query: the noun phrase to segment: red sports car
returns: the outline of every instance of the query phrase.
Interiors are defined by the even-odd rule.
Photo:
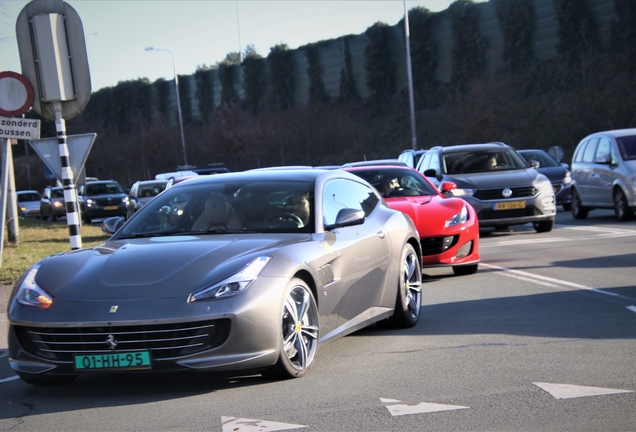
[[[402,211],[411,217],[418,231],[423,252],[422,267],[442,267],[451,266],[456,275],[467,275],[477,272],[479,260],[479,227],[476,213],[471,205],[461,198],[443,196],[428,179],[415,169],[401,166],[384,166],[353,167],[344,169],[368,181],[379,191],[390,208]],[[451,190],[456,186],[450,181],[440,185],[441,190]]]

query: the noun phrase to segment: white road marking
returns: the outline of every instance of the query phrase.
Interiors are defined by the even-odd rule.
[[[533,384],[545,391],[557,399],[565,399],[582,397],[603,395],[625,393],[633,393],[633,390],[626,390],[614,389],[595,387],[548,383],[534,382]]]
[[[19,379],[19,377],[20,376],[16,376],[18,375],[3,379],[0,379],[0,384],[12,381]]]
[[[633,312],[636,312],[636,306],[628,306],[627,309]]]
[[[616,228],[590,227],[578,226],[572,226],[558,225],[558,229],[565,229],[581,231],[594,233],[594,236],[572,238],[558,237],[546,238],[518,239],[506,241],[501,241],[493,243],[486,243],[480,242],[480,248],[492,248],[496,247],[526,244],[533,243],[531,244],[541,243],[562,242],[585,241],[600,238],[610,238],[636,236],[636,230],[632,230]]]
[[[570,287],[575,289],[586,290],[605,295],[615,297],[631,300],[634,300],[634,298],[603,290],[567,281],[534,274],[518,270],[515,270],[483,263],[480,263],[480,267],[487,267],[496,270],[496,274],[517,279],[531,282],[543,285],[563,289],[568,289],[565,287]]]
[[[285,430],[304,428],[309,426],[282,423],[278,422],[241,418],[222,416],[222,432],[261,432],[265,431],[270,432]]]
[[[384,403],[388,403],[392,404],[386,406],[392,416],[396,416],[418,414],[437,412],[462,409],[467,409],[470,407],[462,406],[449,405],[430,403],[422,402],[416,405],[394,404],[401,401],[392,399],[379,399]]]

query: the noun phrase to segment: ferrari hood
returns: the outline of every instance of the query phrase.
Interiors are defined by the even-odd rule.
[[[215,283],[235,273],[257,254],[271,254],[272,250],[289,243],[295,243],[306,239],[306,235],[288,236],[283,240],[254,235],[243,235],[239,237],[228,235],[214,236],[178,236],[128,240],[110,241],[95,247],[55,255],[42,262],[36,277],[37,284],[58,299],[70,301],[95,301],[115,299],[134,299],[163,298],[187,295],[195,289]]]
[[[464,205],[466,205],[465,201],[460,198],[445,198],[438,196],[418,196],[416,197],[408,197],[390,198],[386,199],[388,206],[393,209],[398,210],[410,216],[414,223],[420,236],[440,235],[445,232],[445,221],[459,213]]]

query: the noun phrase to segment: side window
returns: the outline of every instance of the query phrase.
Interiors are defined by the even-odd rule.
[[[344,179],[335,179],[326,183],[323,192],[323,223],[326,225],[331,225],[335,223],[339,211],[346,208],[362,209],[357,197]]]
[[[418,170],[423,173],[425,171],[430,168],[429,166],[430,164],[432,152],[427,152],[422,158],[419,164],[417,165],[419,166]]]
[[[594,161],[595,153],[596,155],[596,150],[599,139],[597,138],[592,138],[588,143],[583,154],[582,161],[582,162],[591,163]]]
[[[365,213],[365,216],[367,216],[374,210],[378,203],[379,199],[371,189],[365,185],[354,181],[347,181],[347,182],[353,191],[356,196],[358,201]]]
[[[581,162],[583,153],[586,146],[589,141],[582,141],[577,147],[573,156],[572,161],[575,162]]]
[[[609,161],[610,159],[610,142],[608,138],[604,137],[602,137],[599,142],[598,148],[596,154],[595,160],[599,159],[600,158],[605,158],[605,160]]]

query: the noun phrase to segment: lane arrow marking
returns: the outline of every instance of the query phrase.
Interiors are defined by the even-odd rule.
[[[222,432],[261,432],[265,431],[270,432],[285,430],[304,428],[308,427],[308,426],[261,420],[231,417],[222,416]]]
[[[392,416],[396,416],[418,414],[437,412],[462,409],[467,409],[470,407],[462,406],[448,405],[422,402],[416,405],[412,405],[396,404],[399,400],[379,398],[382,403],[392,403],[386,406]]]
[[[582,397],[603,395],[625,393],[633,393],[633,390],[625,390],[594,387],[563,384],[533,382],[533,384],[550,394],[557,399],[565,399]]]

